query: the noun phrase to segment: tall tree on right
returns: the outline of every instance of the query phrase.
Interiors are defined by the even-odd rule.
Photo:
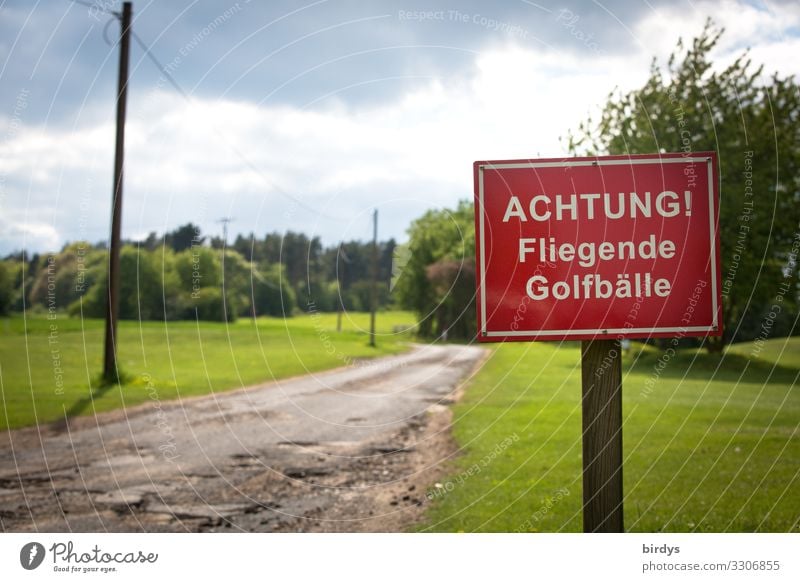
[[[415,312],[418,319],[418,334],[423,337],[432,338],[474,340],[476,333],[475,291],[475,235],[473,206],[471,201],[463,200],[453,209],[432,209],[413,222],[408,230],[409,238],[403,258],[394,274],[394,297],[398,305]]]
[[[627,93],[611,92],[598,121],[588,119],[567,136],[570,153],[584,155],[718,151],[720,174],[720,230],[722,253],[722,286],[725,335],[721,338],[710,338],[705,345],[712,351],[721,350],[725,343],[795,333],[798,308],[798,270],[797,251],[800,238],[800,91],[793,77],[764,76],[764,66],[754,66],[747,51],[725,68],[715,67],[709,57],[723,34],[709,19],[701,35],[686,49],[680,40],[663,71],[653,59],[649,80],[640,88]]]

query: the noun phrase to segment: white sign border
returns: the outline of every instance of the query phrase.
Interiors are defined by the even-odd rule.
[[[701,155],[662,158],[600,159],[552,161],[546,162],[514,162],[494,164],[490,163],[478,165],[478,197],[480,217],[479,226],[480,279],[481,325],[480,333],[482,337],[528,337],[532,338],[554,336],[573,336],[594,334],[600,336],[611,334],[627,335],[633,333],[666,333],[711,332],[719,330],[717,291],[717,265],[715,231],[715,185],[713,179],[713,157]],[[708,326],[584,329],[525,331],[487,331],[486,297],[485,235],[484,188],[484,170],[589,166],[649,164],[662,165],[666,163],[706,163],[708,174],[709,212],[711,263],[712,324]]]

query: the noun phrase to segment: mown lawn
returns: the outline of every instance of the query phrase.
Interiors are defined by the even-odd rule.
[[[410,333],[394,333],[395,326],[410,327],[415,321],[413,314],[403,312],[378,313],[377,322],[377,348],[368,347],[369,314],[350,313],[344,314],[342,332],[336,333],[336,314],[302,315],[284,320],[275,318],[241,319],[232,324],[186,321],[165,323],[122,321],[119,330],[119,360],[127,382],[121,386],[101,387],[99,376],[102,365],[103,325],[102,320],[83,320],[60,316],[54,322],[42,317],[0,319],[0,429],[13,428],[63,419],[67,416],[93,413],[141,403],[155,395],[160,400],[199,395],[346,365],[357,359],[397,353],[406,349],[411,338]]]
[[[657,373],[660,351],[636,343],[623,362],[625,527],[629,531],[652,532],[800,531],[800,408],[798,338],[769,340],[756,356],[751,343],[732,347],[721,357],[693,350],[680,352]],[[451,465],[451,475],[428,492],[429,506],[421,531],[518,531],[571,532],[582,531],[581,496],[580,350],[578,344],[520,343],[496,346],[490,360],[470,384],[455,411],[455,436],[465,453]],[[646,390],[648,378],[656,380],[651,391]]]

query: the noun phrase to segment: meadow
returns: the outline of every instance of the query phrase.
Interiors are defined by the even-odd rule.
[[[623,361],[624,510],[626,531],[646,532],[800,532],[800,392],[796,386],[800,372],[800,338],[768,340],[762,347],[744,343],[730,347],[723,356],[688,349],[665,361],[662,351],[636,343]],[[426,519],[418,531],[471,532],[517,531],[526,532],[582,532],[580,348],[578,342],[559,345],[555,343],[521,343],[496,346],[489,361],[467,386],[464,397],[455,408],[454,435],[463,452],[450,466],[450,474],[428,490]]]
[[[306,314],[287,319],[277,318],[240,319],[231,324],[193,321],[159,322],[122,321],[119,326],[118,357],[124,381],[121,385],[103,385],[100,381],[104,332],[103,320],[72,318],[65,315],[49,320],[43,316],[13,317],[0,320],[0,429],[15,428],[139,404],[155,396],[162,401],[217,392],[351,364],[357,360],[397,353],[406,349],[412,337],[410,332],[395,333],[394,329],[410,327],[416,322],[412,314],[404,312],[382,312],[377,315],[377,347],[368,346],[369,314],[348,312],[342,316],[342,332],[336,332],[336,313]]]

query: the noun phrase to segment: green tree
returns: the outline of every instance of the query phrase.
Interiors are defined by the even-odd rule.
[[[251,280],[253,265],[237,252],[226,248],[224,255],[224,264],[220,258],[223,276],[224,292],[227,300],[228,312],[228,321],[234,321],[237,315],[252,316],[253,311],[252,306]]]
[[[203,287],[220,287],[222,276],[219,251],[204,246],[196,246],[175,254],[175,261],[176,269],[179,277],[181,292],[187,294],[198,291]]]
[[[170,248],[151,252],[129,245],[123,245],[120,257],[119,319],[159,320],[174,319],[181,315],[180,280],[176,267],[175,255]],[[107,293],[107,269],[105,263],[96,281],[84,296],[82,304],[83,315],[87,317],[104,317]],[[70,314],[77,314],[80,308],[79,302],[74,302],[70,308]]]
[[[720,167],[720,230],[722,258],[724,337],[706,342],[710,350],[720,350],[726,342],[750,340],[760,331],[761,321],[778,295],[780,285],[788,283],[791,290],[782,298],[784,316],[790,311],[796,313],[798,269],[790,254],[800,221],[800,90],[792,77],[763,76],[763,66],[754,67],[747,51],[724,69],[715,67],[709,56],[723,34],[708,22],[702,34],[685,50],[680,40],[664,71],[653,61],[648,81],[640,88],[627,93],[611,92],[597,122],[589,119],[567,137],[570,152],[585,155],[717,151]]]
[[[280,264],[275,264],[258,268],[254,268],[252,272],[251,289],[252,303],[256,316],[268,315],[278,317],[290,317],[296,305],[296,299]]]
[[[230,297],[237,294],[229,291],[229,300],[228,309],[223,305],[221,251],[203,246],[195,245],[175,255],[176,270],[178,274],[182,309],[181,316],[186,319],[196,319],[210,321],[232,321],[236,315],[235,310],[231,308]]]
[[[185,315],[186,318],[207,321],[231,321],[233,317],[233,311],[230,309],[225,310],[223,304],[222,289],[217,287],[205,287],[193,293],[189,302],[189,307]]]
[[[14,289],[12,275],[12,270],[6,261],[0,261],[0,315],[6,315],[10,310],[12,303]]]
[[[200,227],[195,225],[190,222],[175,229],[164,236],[164,241],[165,245],[171,247],[174,251],[179,252],[190,248],[194,245],[202,245],[205,237],[201,236],[201,232]],[[152,244],[151,238],[147,238],[146,244]]]
[[[406,247],[404,264],[395,274],[393,291],[400,306],[417,312],[419,324],[419,334],[425,337],[441,336],[446,329],[449,338],[472,339],[476,327],[474,273],[475,240],[473,206],[470,201],[461,201],[455,210],[431,210],[413,222],[408,231],[410,239]]]
[[[98,250],[83,241],[66,245],[60,253],[47,254],[40,257],[35,279],[27,296],[29,305],[40,305],[45,308],[51,307],[60,310],[68,307],[91,288],[105,266],[106,253]]]

